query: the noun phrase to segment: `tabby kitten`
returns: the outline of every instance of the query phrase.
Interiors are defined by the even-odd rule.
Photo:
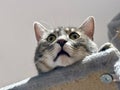
[[[38,73],[43,72],[47,72],[55,68],[60,66],[64,67],[72,64],[76,62],[84,59],[85,57],[86,56],[91,54],[97,51],[97,47],[95,43],[93,42],[94,26],[94,18],[92,17],[88,17],[83,23],[80,27],[60,27],[50,30],[49,30],[45,27],[44,26],[37,22],[34,23],[34,27],[36,39],[38,43],[38,45],[36,49],[34,60],[36,67],[38,71]]]

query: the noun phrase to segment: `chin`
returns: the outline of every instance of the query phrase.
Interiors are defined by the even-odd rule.
[[[58,56],[60,57],[58,58],[56,63],[58,67],[59,66],[63,66],[64,67],[72,64],[75,63],[75,59],[74,61],[72,58],[65,55],[60,55],[62,56]]]

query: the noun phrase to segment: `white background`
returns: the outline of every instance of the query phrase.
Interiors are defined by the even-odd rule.
[[[33,22],[36,21],[42,21],[46,22],[53,27],[61,25],[67,26],[69,25],[74,26],[78,26],[89,16],[94,16],[96,21],[95,30],[95,41],[99,46],[108,41],[107,36],[107,25],[114,16],[119,12],[120,12],[120,0],[0,0],[0,87],[2,87],[8,85],[26,78],[32,76],[36,75],[37,73],[34,66],[33,61],[34,53],[36,45],[37,45],[34,33],[33,26]]]

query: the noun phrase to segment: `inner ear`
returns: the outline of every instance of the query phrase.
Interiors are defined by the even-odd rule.
[[[37,42],[39,42],[46,29],[43,25],[38,22],[34,22],[34,29]]]
[[[89,17],[81,24],[79,28],[81,29],[79,30],[81,30],[92,40],[93,40],[94,30],[94,18],[91,16]]]

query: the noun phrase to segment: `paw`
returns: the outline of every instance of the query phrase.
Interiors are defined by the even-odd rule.
[[[114,47],[114,45],[113,44],[108,42],[109,43],[106,43],[100,47],[99,52],[101,51],[105,51],[106,50]]]

